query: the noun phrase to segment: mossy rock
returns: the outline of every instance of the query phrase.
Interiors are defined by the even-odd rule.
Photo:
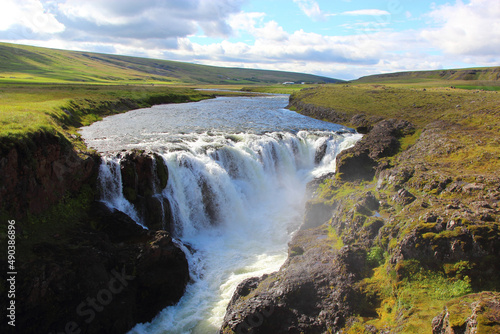
[[[158,179],[159,180],[161,189],[163,189],[167,186],[168,180],[169,175],[167,166],[166,166],[162,157],[157,154],[153,154],[156,161],[156,172]]]
[[[137,193],[135,189],[131,187],[124,187],[123,190],[123,194],[124,196],[128,201],[133,203],[134,202],[137,200]]]
[[[480,334],[500,333],[500,293],[488,291],[476,294],[471,294],[458,298],[452,300],[446,303],[444,312],[435,318],[433,323],[437,324],[441,320],[439,328],[434,327],[434,332],[438,332],[442,330],[447,332],[464,333],[474,332]]]

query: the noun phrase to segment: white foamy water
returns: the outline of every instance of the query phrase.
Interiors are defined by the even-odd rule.
[[[335,170],[335,156],[342,150],[353,145],[361,136],[349,132],[338,133],[341,127],[309,119],[283,109],[286,100],[273,98],[243,99],[244,114],[256,113],[257,119],[228,116],[238,105],[238,98],[221,100],[232,107],[217,109],[217,103],[205,103],[203,108],[194,104],[169,106],[195,109],[201,108],[197,113],[205,113],[225,124],[222,130],[207,122],[200,128],[182,132],[192,126],[188,121],[194,115],[185,115],[186,110],[166,113],[159,108],[153,117],[149,108],[142,117],[139,111],[134,111],[135,127],[128,123],[126,131],[119,126],[123,120],[113,123],[112,116],[106,119],[106,138],[102,138],[103,128],[87,129],[84,133],[85,141],[104,151],[110,151],[134,147],[153,150],[162,156],[169,170],[169,179],[166,189],[158,189],[158,196],[169,198],[174,216],[174,235],[188,258],[192,280],[188,286],[184,296],[177,305],[165,308],[151,323],[139,324],[129,333],[216,333],[220,326],[228,303],[237,285],[244,279],[277,270],[286,259],[288,241],[299,226],[303,215],[305,186],[314,176]],[[111,158],[106,154],[100,176],[103,187],[108,188],[101,199],[109,206],[124,211],[140,224],[141,219],[122,195],[119,174],[119,158]],[[269,119],[277,120],[276,116],[288,118],[287,122],[273,124]],[[242,130],[249,122],[257,124],[256,129]],[[157,122],[136,119],[157,117]],[[291,117],[295,123],[285,126]],[[145,124],[155,125],[155,129],[148,128]],[[123,135],[124,131],[130,134],[130,139]],[[182,121],[176,118],[174,114],[181,115]],[[159,123],[171,124],[162,128]],[[117,138],[115,146],[110,138]],[[272,116],[262,117],[261,112]],[[242,110],[233,112],[241,115]]]

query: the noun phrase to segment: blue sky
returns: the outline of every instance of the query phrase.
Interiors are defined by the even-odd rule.
[[[310,73],[343,79],[352,79],[371,74],[401,71],[500,65],[500,0],[293,0],[2,0],[2,11],[0,15],[0,41],[65,49],[132,55],[220,66],[268,69]]]

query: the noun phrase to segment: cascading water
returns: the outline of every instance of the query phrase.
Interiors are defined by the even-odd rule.
[[[102,162],[99,168],[98,182],[100,182],[101,200],[110,208],[124,212],[138,224],[144,228],[146,228],[133,206],[128,200],[126,200],[123,194],[122,183],[120,168],[120,159],[114,160],[108,157],[102,157]]]
[[[228,303],[238,283],[247,278],[278,270],[286,258],[288,242],[302,220],[306,183],[319,174],[335,171],[335,156],[342,150],[353,145],[361,136],[348,132],[340,133],[333,131],[326,122],[324,127],[296,124],[296,128],[305,127],[303,131],[278,129],[274,131],[262,130],[264,122],[251,120],[247,117],[244,124],[255,122],[260,131],[236,132],[241,126],[227,132],[211,131],[183,133],[179,131],[166,135],[164,129],[156,132],[149,128],[142,138],[132,132],[130,141],[120,143],[114,149],[137,147],[138,140],[143,143],[141,147],[153,150],[163,158],[169,172],[169,179],[165,189],[156,189],[157,196],[167,197],[171,205],[174,221],[174,235],[188,258],[192,281],[188,286],[184,296],[177,305],[165,309],[150,323],[137,325],[130,333],[214,333],[218,331]],[[109,206],[125,212],[140,224],[142,219],[132,209],[121,193],[119,174],[119,158],[103,158],[100,177],[104,189],[102,198]],[[273,107],[280,117],[293,118],[292,112]],[[109,139],[96,136],[94,131],[93,138],[109,145]]]

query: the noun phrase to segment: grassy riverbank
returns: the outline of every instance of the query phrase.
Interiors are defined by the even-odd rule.
[[[79,136],[76,131],[78,127],[87,125],[108,115],[142,107],[147,107],[154,104],[180,102],[197,101],[214,96],[209,93],[197,91],[191,89],[166,86],[123,86],[111,85],[59,84],[0,84],[0,145],[3,146],[28,139],[34,134],[42,132],[63,134],[68,138],[72,140]]]
[[[448,152],[436,152],[430,151],[419,159],[435,164],[435,168],[457,173],[480,173],[495,174],[500,168],[500,160],[498,156],[500,141],[500,93],[493,91],[455,89],[447,87],[427,88],[416,89],[412,87],[399,85],[395,87],[381,84],[361,84],[357,85],[326,85],[315,89],[298,91],[292,98],[308,104],[321,107],[339,114],[344,118],[344,125],[355,126],[353,117],[357,115],[364,115],[367,125],[372,125],[382,119],[394,118],[408,120],[417,127],[413,135],[402,139],[401,146],[402,150],[409,148],[417,140],[423,129],[431,123],[437,121],[443,121],[455,130],[447,132],[447,140],[451,143]]]
[[[491,333],[500,330],[499,308],[491,307],[499,297],[500,283],[498,272],[500,236],[500,212],[498,206],[500,195],[498,172],[500,168],[500,93],[478,89],[470,90],[441,87],[379,84],[328,85],[295,93],[292,97],[292,106],[299,111],[311,116],[342,123],[349,126],[358,126],[361,120],[365,128],[369,129],[382,120],[399,119],[410,121],[415,129],[406,136],[399,137],[399,151],[375,160],[375,178],[363,181],[346,182],[341,175],[326,181],[320,188],[317,201],[340,208],[329,224],[333,243],[362,248],[367,252],[368,270],[354,288],[362,295],[357,312],[348,320],[344,329],[348,333],[367,333],[377,330],[401,333],[430,333],[433,329],[433,319],[447,309],[449,319],[442,324],[457,331],[474,325],[478,333]],[[381,204],[376,213],[363,207],[368,190]],[[365,231],[371,231],[377,223],[381,228],[377,234],[368,236]]]

